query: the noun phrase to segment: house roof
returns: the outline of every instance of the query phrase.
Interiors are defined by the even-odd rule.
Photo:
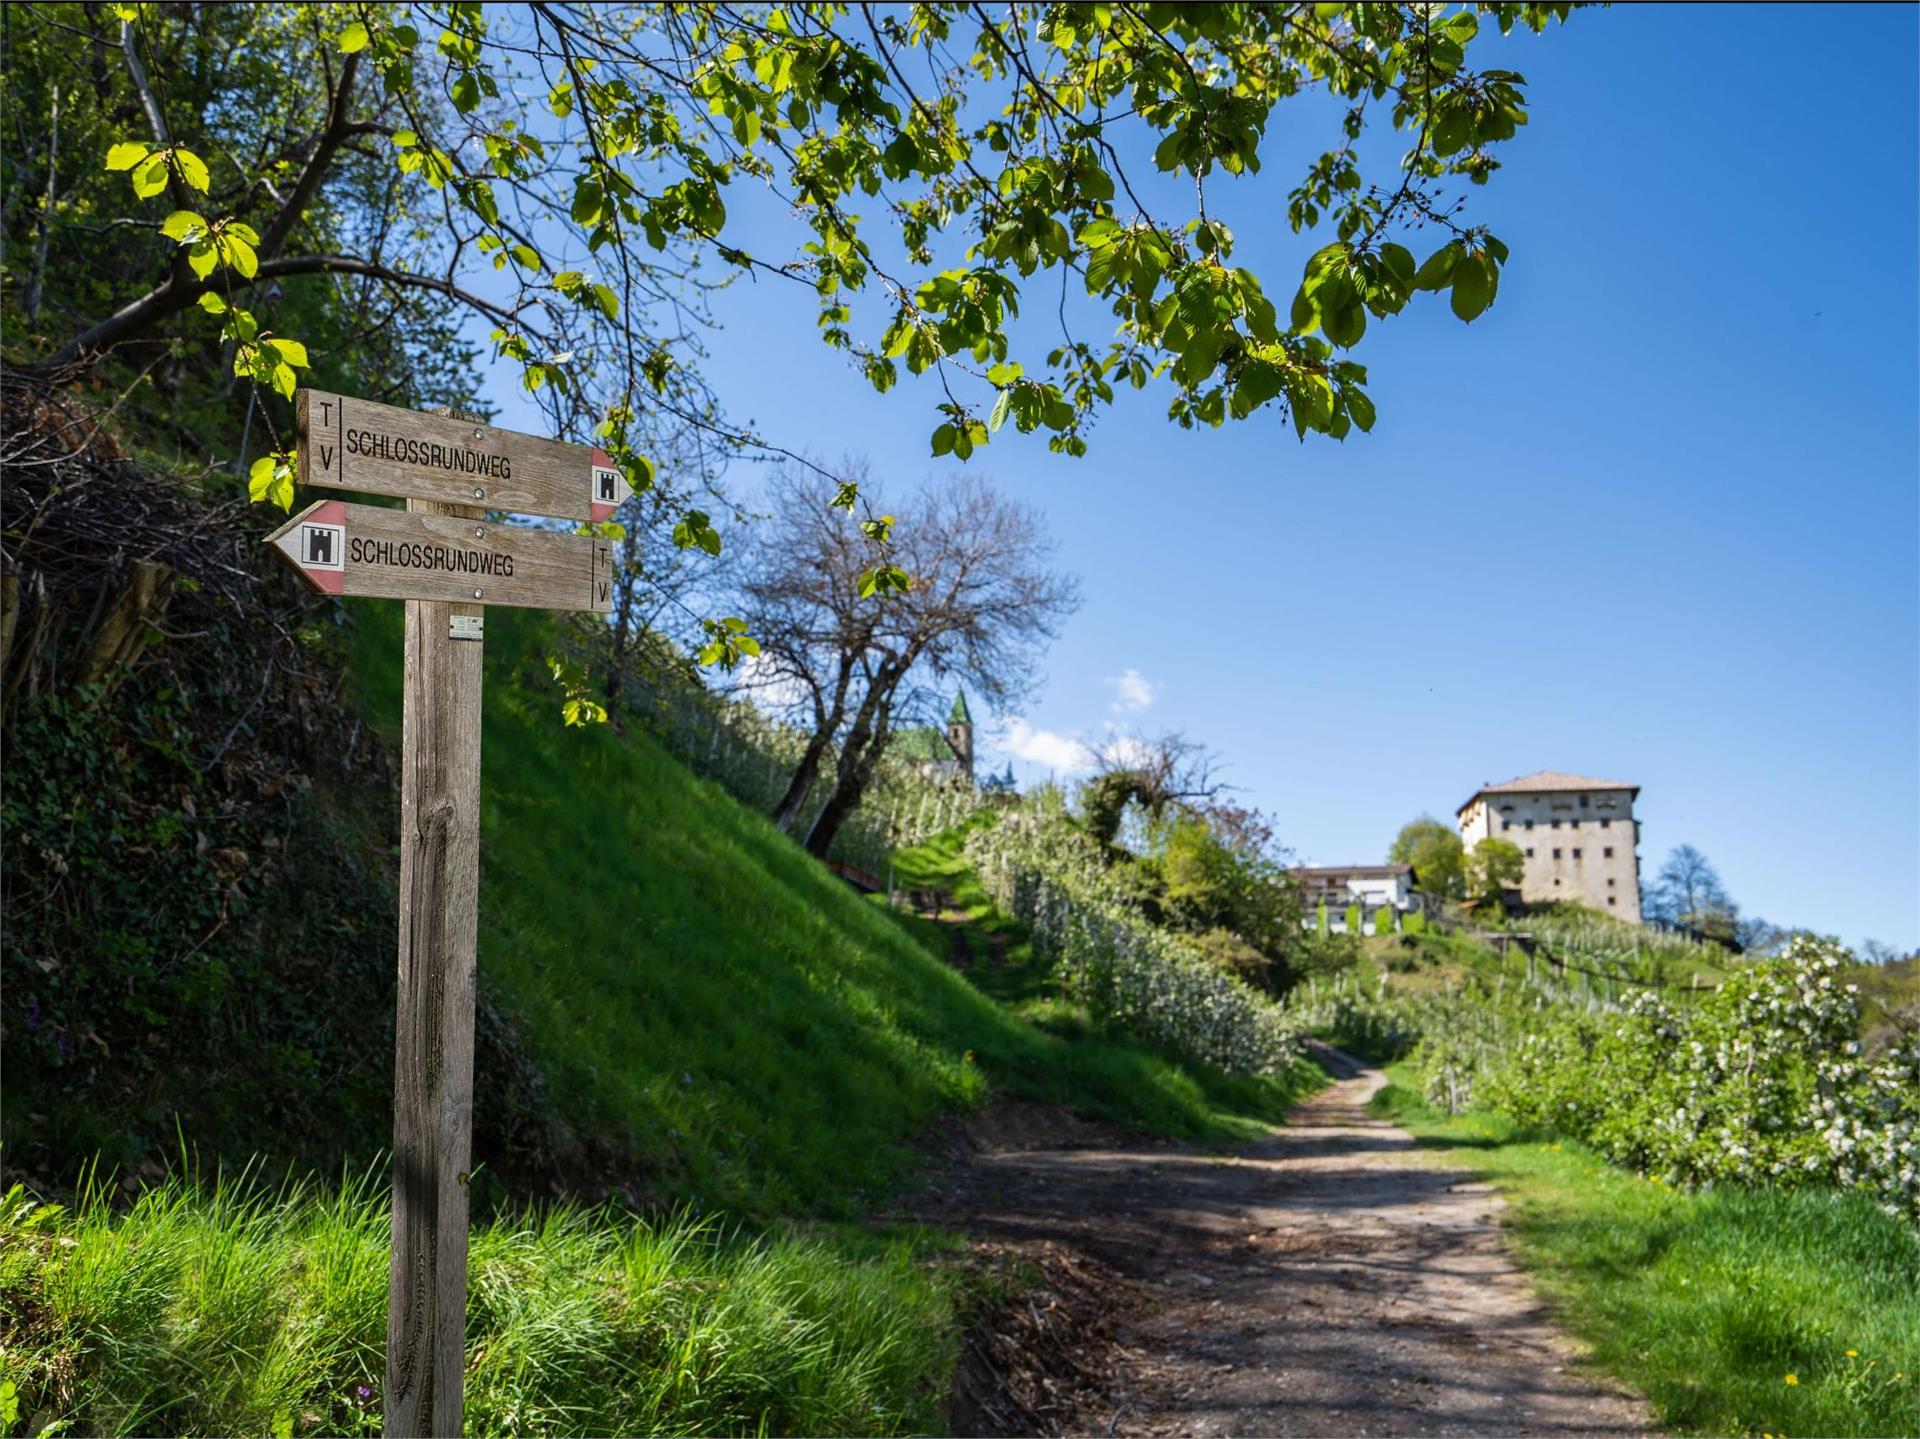
[[[1499,784],[1485,784],[1456,809],[1456,813],[1463,812],[1482,796],[1491,794],[1592,791],[1625,791],[1637,796],[1640,786],[1626,782],[1605,780],[1558,771],[1544,770]]]
[[[1304,880],[1333,881],[1343,879],[1389,878],[1404,876],[1411,877],[1413,873],[1412,866],[1405,864],[1385,864],[1320,867],[1299,867],[1292,870],[1293,875]]]

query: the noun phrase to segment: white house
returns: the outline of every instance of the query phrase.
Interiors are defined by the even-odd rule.
[[[1424,900],[1415,887],[1418,879],[1412,866],[1404,864],[1296,868],[1290,871],[1301,887],[1306,924],[1317,926],[1320,906],[1325,905],[1331,932],[1345,933],[1347,909],[1358,902],[1362,912],[1362,932],[1375,933],[1382,911],[1404,913],[1424,909]]]

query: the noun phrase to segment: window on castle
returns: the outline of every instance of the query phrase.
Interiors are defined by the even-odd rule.
[[[1582,795],[1579,799],[1579,804],[1581,808],[1585,808],[1589,807],[1590,801],[1588,796]]]
[[[1609,846],[1603,848],[1603,858],[1612,858],[1614,854],[1614,848]]]
[[[1503,820],[1501,826],[1503,832],[1510,830],[1512,827],[1511,822]]]
[[[1523,822],[1525,830],[1531,831],[1534,827],[1534,822],[1532,819],[1528,819]]]
[[[1600,826],[1603,830],[1610,828],[1610,819],[1602,817],[1599,822]]]
[[[1616,880],[1612,878],[1608,878],[1607,885],[1610,889],[1616,887]]]
[[[1579,860],[1582,856],[1582,852],[1580,848],[1575,848],[1571,851],[1573,860]]]
[[[1608,896],[1607,903],[1608,901],[1609,906],[1617,906],[1617,899],[1613,896]]]
[[[1534,857],[1534,848],[1529,847],[1524,850],[1525,857],[1530,859]]]
[[[1560,828],[1560,822],[1558,819],[1550,820],[1550,828],[1556,829]]]
[[[1556,847],[1552,851],[1552,855],[1553,859],[1558,860],[1562,858],[1562,850]]]
[[[1576,830],[1580,828],[1580,821],[1577,817],[1570,821],[1570,827]]]

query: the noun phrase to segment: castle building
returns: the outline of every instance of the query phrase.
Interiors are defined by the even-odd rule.
[[[1457,809],[1459,833],[1469,852],[1484,838],[1498,838],[1515,844],[1525,857],[1520,899],[1527,904],[1578,903],[1632,923],[1641,921],[1637,820],[1632,812],[1639,786],[1553,771],[1543,771],[1495,785],[1485,785]]]

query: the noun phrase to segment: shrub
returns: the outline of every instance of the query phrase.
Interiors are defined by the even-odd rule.
[[[1100,844],[1070,822],[1056,792],[1045,792],[968,836],[965,853],[993,901],[1032,930],[1035,953],[1059,962],[1064,991],[1101,1021],[1111,1021],[1171,1052],[1242,1074],[1272,1073],[1286,1068],[1297,1058],[1297,1041],[1280,1008],[1216,965],[1204,945],[1153,924],[1102,859]]]

